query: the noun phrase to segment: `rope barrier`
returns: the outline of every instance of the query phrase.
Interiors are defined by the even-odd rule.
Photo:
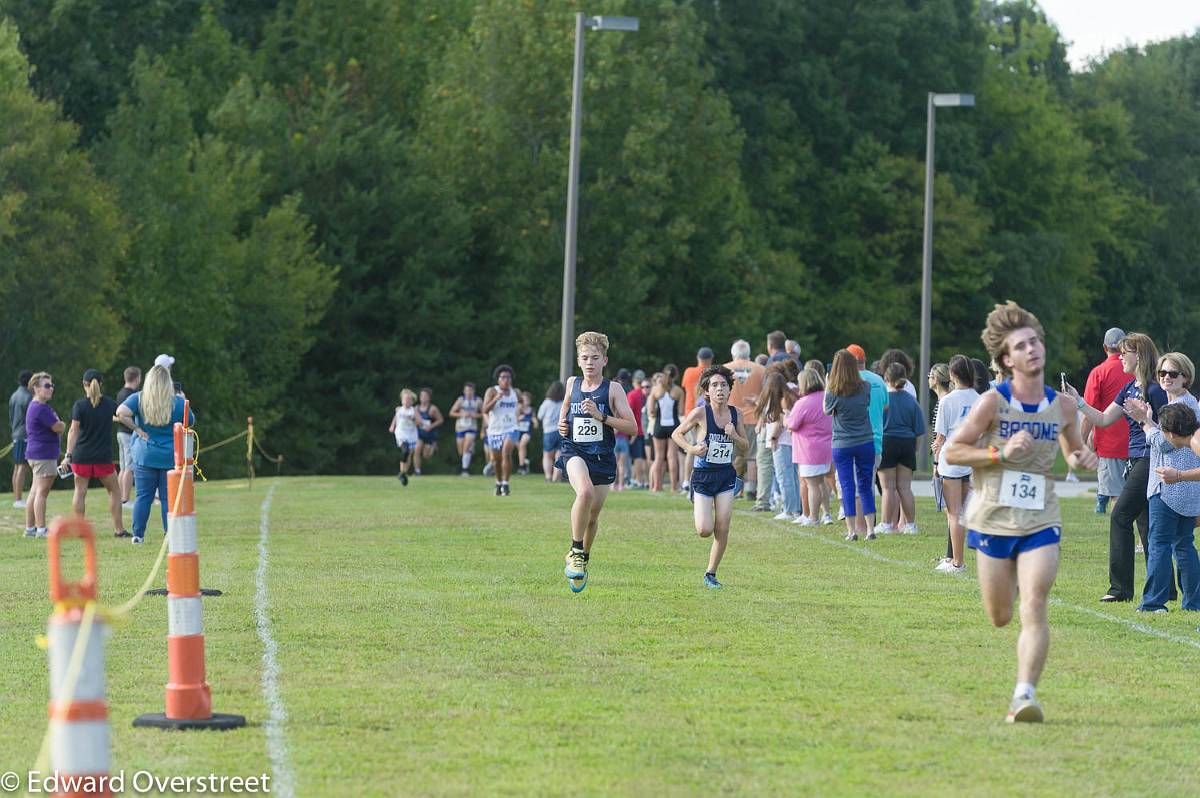
[[[197,454],[207,452],[221,447],[225,445],[248,435],[249,433],[249,428],[214,444],[211,444],[202,448],[198,448]]]

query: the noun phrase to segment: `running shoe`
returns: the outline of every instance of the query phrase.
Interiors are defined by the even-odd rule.
[[[1043,710],[1038,702],[1034,698],[1020,697],[1012,700],[1006,719],[1007,723],[1019,723],[1023,722],[1036,723],[1043,722],[1044,718]]]
[[[872,541],[877,539],[877,534],[873,531],[869,531],[865,536],[865,540]]]
[[[824,513],[819,523],[824,526],[831,525],[834,523],[834,520],[829,513]]]
[[[488,476],[494,476],[494,467],[493,463],[489,462],[484,465],[483,471],[483,475]]]
[[[25,528],[23,536],[27,538],[33,538],[37,536],[36,532],[36,528],[31,527],[29,528]]]
[[[506,482],[501,484],[502,490],[502,496],[510,496],[511,494],[510,484]]]
[[[1078,483],[1079,479],[1077,475],[1072,471],[1069,471],[1064,481],[1071,483]]]
[[[571,579],[585,578],[587,574],[587,558],[582,549],[571,548],[565,556],[565,565],[564,574],[566,578]]]
[[[857,541],[859,536],[855,533],[848,533],[845,537],[845,541]]]
[[[36,529],[36,538],[48,538],[48,528],[40,527]]]
[[[780,521],[787,521],[792,519],[791,514],[786,511],[783,511],[774,516],[773,520]]]
[[[132,537],[132,534],[126,530],[122,530],[114,533],[114,538],[128,538]]]
[[[27,506],[25,500],[16,500],[12,502],[12,507],[16,509],[23,509]]]
[[[403,486],[407,486],[409,482],[409,479],[406,473],[402,472],[398,473],[398,478],[402,485]]]
[[[143,537],[135,536],[131,538],[131,544],[136,545],[140,545],[144,543]]]
[[[792,522],[792,523],[800,526],[809,527],[817,526],[817,522],[813,519],[803,515],[798,515]]]
[[[882,522],[875,525],[874,532],[877,534],[891,534],[897,530],[892,524]]]
[[[965,572],[965,561],[963,564],[955,566],[951,560],[947,559],[943,559],[943,561],[936,566],[934,570],[941,573],[951,573],[956,574]]]
[[[423,474],[422,473],[421,469],[415,467],[413,475],[416,476],[420,476]]]
[[[722,586],[713,574],[706,573],[703,581],[705,588],[716,589],[720,589]]]
[[[844,508],[840,507],[838,513],[837,520],[841,521],[845,520],[845,516],[846,517]]]
[[[918,526],[914,523],[909,523],[904,525],[898,530],[900,534],[909,535],[914,535],[918,534]]]
[[[494,495],[498,497],[503,496],[503,488],[501,483],[495,483],[495,490]]]
[[[465,478],[470,476],[469,470],[465,468],[461,468],[463,469],[460,469],[460,477],[461,477]]]

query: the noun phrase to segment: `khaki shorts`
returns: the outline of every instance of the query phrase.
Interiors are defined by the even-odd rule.
[[[57,478],[57,460],[28,460],[34,477],[53,477]]]
[[[747,451],[744,455],[736,453],[736,448],[733,461],[733,465],[738,476],[745,476],[747,462],[755,462],[758,447],[757,434],[752,427],[747,432],[749,447]]]

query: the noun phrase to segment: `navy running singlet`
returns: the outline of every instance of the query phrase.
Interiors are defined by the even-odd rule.
[[[584,392],[581,387],[583,379],[579,377],[573,380],[567,422],[569,432],[568,436],[574,450],[578,453],[596,455],[613,453],[615,442],[614,430],[582,410],[582,404],[585,399],[591,399],[603,415],[612,415],[608,402],[610,391],[610,380],[605,378],[596,390]]]
[[[706,404],[705,408],[706,418],[706,438],[707,452],[703,458],[696,458],[693,469],[700,471],[711,470],[715,471],[726,468],[732,469],[732,465],[734,453],[734,440],[723,432],[716,424],[711,406]],[[738,422],[737,409],[730,405],[729,410],[732,424],[737,428]]]

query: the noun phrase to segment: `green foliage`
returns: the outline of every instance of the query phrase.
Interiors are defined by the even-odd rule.
[[[110,188],[95,174],[86,152],[79,148],[77,127],[60,118],[55,104],[35,98],[27,82],[30,69],[19,51],[17,33],[13,24],[0,19],[0,229],[0,301],[5,311],[0,317],[0,371],[7,386],[21,368],[52,371],[64,387],[57,404],[62,413],[77,394],[68,386],[76,386],[85,367],[107,368],[124,340],[124,331],[120,322],[117,270],[127,251],[127,233]]]
[[[0,10],[22,30],[26,60],[9,25],[0,48],[0,297],[6,301],[2,363],[42,359],[58,370],[86,363],[110,369],[171,350],[189,393],[220,436],[254,414],[268,437],[287,429],[289,461],[306,470],[379,471],[391,462],[383,430],[399,387],[430,386],[446,410],[464,380],[485,382],[497,361],[515,365],[520,385],[539,393],[557,375],[575,7],[564,0],[257,0],[201,3],[56,1],[0,0]],[[588,12],[639,16],[638,33],[586,32],[575,329],[600,328],[611,336],[613,367],[685,362],[702,343],[724,353],[731,341],[781,327],[817,357],[855,340],[873,353],[895,345],[915,353],[918,346],[927,94],[952,91],[977,94],[975,109],[946,109],[937,116],[932,355],[982,354],[977,331],[992,302],[1013,298],[1037,312],[1047,330],[1053,368],[1074,372],[1099,359],[1098,337],[1111,324],[1147,330],[1166,348],[1200,348],[1200,316],[1183,288],[1199,278],[1200,168],[1193,135],[1200,123],[1200,37],[1116,52],[1084,73],[1071,73],[1061,37],[1032,0],[873,0],[847,5],[794,0],[604,0]]]

